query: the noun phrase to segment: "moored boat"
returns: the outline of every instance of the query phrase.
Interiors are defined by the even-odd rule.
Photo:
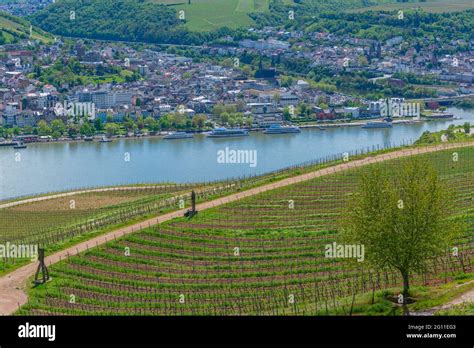
[[[25,149],[28,147],[22,142],[17,142],[16,145],[13,146],[14,149]]]
[[[364,126],[363,124],[362,128],[367,129],[379,129],[392,128],[392,123],[390,122],[381,121],[377,122],[367,122]]]
[[[104,136],[98,141],[101,143],[107,143],[112,142],[112,140]]]
[[[282,126],[279,124],[272,124],[269,128],[264,131],[265,134],[282,134],[299,133],[301,132],[300,128],[295,126]]]
[[[181,132],[173,132],[163,137],[163,139],[171,140],[180,139],[185,139],[192,138],[195,136],[191,133]]]
[[[219,128],[216,128],[206,136],[213,138],[218,138],[235,137],[248,136],[249,134],[250,133],[246,130],[238,129],[229,129],[223,127]]]
[[[454,115],[453,114],[445,113],[436,113],[432,114],[428,114],[423,116],[429,120],[438,120],[453,119],[454,117]]]
[[[0,147],[13,146],[15,146],[17,143],[9,141],[10,142],[0,142]]]

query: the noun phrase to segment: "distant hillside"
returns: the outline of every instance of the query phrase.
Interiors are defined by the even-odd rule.
[[[168,4],[177,12],[182,10],[184,12],[187,28],[194,31],[212,30],[223,27],[236,28],[243,26],[248,26],[256,24],[248,14],[253,13],[268,12],[270,7],[270,0],[191,0],[190,5],[187,0],[149,0],[150,2],[158,4]]]
[[[390,3],[373,6],[366,8],[352,9],[351,12],[360,12],[370,10],[376,11],[385,10],[396,10],[417,9],[421,9],[427,12],[435,13],[454,12],[467,10],[474,9],[474,0],[426,0],[424,1],[414,0],[406,2],[398,1],[395,3]]]
[[[37,12],[30,17],[33,23],[54,34],[77,37],[131,41],[140,41],[156,43],[197,44],[210,41],[221,34],[215,32],[221,30],[234,30],[241,27],[283,24],[288,18],[288,11],[293,9],[300,18],[308,13],[326,10],[338,11],[389,2],[393,0],[202,0],[81,0],[57,0],[55,4]]]
[[[51,35],[36,27],[32,27],[31,36],[30,35],[30,31],[31,23],[21,18],[16,17],[4,12],[0,12],[0,44],[5,44],[18,42],[20,40],[29,38],[33,40],[39,40],[43,42],[48,42],[53,39]]]
[[[281,26],[291,29],[304,30],[311,26],[321,29],[349,32],[353,30],[345,24],[347,11],[360,9],[388,9],[396,3],[402,2],[395,0],[81,0],[57,0],[56,2],[29,17],[34,24],[49,32],[59,35],[97,39],[131,41],[167,44],[199,44],[211,42],[224,35],[231,35],[237,39],[250,35],[244,28],[248,27]],[[377,33],[380,24],[373,18],[365,24],[360,19],[356,30],[368,30]],[[403,2],[403,7],[415,7],[425,2]],[[437,3],[440,7],[444,0],[425,0],[429,3]],[[357,21],[357,15],[364,18],[365,14],[355,14],[351,21]],[[290,11],[293,11],[294,18],[289,19]],[[470,0],[452,0],[458,2],[465,2]],[[458,24],[458,28],[463,23],[464,17]],[[401,23],[390,23],[392,27]],[[430,25],[433,20],[427,19]],[[390,25],[386,32],[390,33]],[[320,23],[326,23],[323,28]]]

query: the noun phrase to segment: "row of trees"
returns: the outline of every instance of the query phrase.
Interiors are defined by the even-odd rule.
[[[105,123],[98,118],[93,121],[77,120],[68,123],[64,123],[61,119],[54,120],[49,123],[44,120],[39,121],[36,127],[26,126],[22,128],[17,126],[13,127],[0,127],[0,137],[5,138],[12,138],[15,136],[23,134],[32,134],[42,136],[50,136],[56,139],[62,137],[92,136],[99,133],[104,133],[110,136],[140,131],[156,132],[164,130],[174,130],[197,129],[212,128],[213,124],[208,119],[206,115],[198,114],[190,118],[183,114],[178,113],[174,113],[163,116],[159,120],[150,116],[146,117],[139,116],[135,119],[127,116],[120,122],[114,121],[112,115],[108,115]]]
[[[229,104],[227,105],[223,104],[219,104],[215,105],[212,112],[212,116],[215,121],[219,124],[223,125],[227,125],[231,127],[240,126],[238,127],[247,126],[251,126],[253,121],[252,117],[246,117],[243,112],[245,108],[245,102],[241,102],[237,104]]]

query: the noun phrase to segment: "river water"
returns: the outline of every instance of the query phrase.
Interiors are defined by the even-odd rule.
[[[10,147],[0,147],[0,200],[14,197],[81,188],[139,183],[212,181],[245,175],[259,174],[327,156],[379,145],[410,143],[416,140],[425,130],[436,131],[445,129],[451,124],[462,124],[467,121],[474,125],[474,111],[468,111],[450,107],[448,111],[463,119],[426,122],[418,124],[404,125],[396,125],[391,129],[363,129],[359,127],[338,127],[322,131],[318,129],[305,129],[299,134],[277,135],[267,135],[253,132],[249,137],[218,139],[207,138],[203,135],[196,135],[194,139],[174,140],[164,140],[160,138],[122,139],[109,143],[73,143],[29,144],[27,149],[15,150]],[[227,149],[256,151],[256,161],[252,163],[219,163],[218,151]]]

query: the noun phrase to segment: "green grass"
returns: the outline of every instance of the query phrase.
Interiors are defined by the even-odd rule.
[[[52,282],[30,290],[30,302],[20,310],[19,314],[46,314],[177,315],[227,315],[231,314],[264,315],[349,315],[354,290],[356,294],[352,315],[396,315],[402,313],[393,300],[402,286],[398,273],[370,273],[351,262],[324,258],[324,245],[337,240],[340,219],[360,174],[368,168],[364,167],[338,174],[323,177],[267,192],[200,213],[191,220],[181,218],[130,235],[51,267]],[[474,149],[471,147],[422,155],[430,160],[441,177],[455,194],[455,209],[452,218],[465,221],[470,227],[456,243],[465,257],[472,249],[470,242],[474,233]],[[433,264],[429,274],[414,275],[411,280],[413,295],[419,301],[418,308],[439,303],[440,299],[448,300],[455,294],[445,285],[444,292],[431,290],[455,281],[466,282],[472,275],[472,260],[465,258],[466,274],[462,274],[461,264],[454,259],[447,260],[447,270],[439,264]],[[395,170],[403,159],[384,162]],[[457,151],[459,160],[452,162],[452,153]],[[76,296],[76,304],[68,303],[71,295]],[[289,210],[289,200],[294,200],[295,208]],[[294,296],[295,303],[288,302],[289,296]],[[372,289],[376,303],[371,304]],[[179,302],[181,294],[185,302]]]
[[[23,19],[13,17],[13,16],[0,12],[0,31],[4,33],[4,35],[7,39],[7,41],[11,41],[15,38],[29,38],[33,40],[38,40],[44,43],[49,43],[53,40],[52,36],[45,32],[35,27],[33,27],[31,38],[30,34],[30,23]],[[2,30],[6,29],[7,31]]]
[[[237,28],[243,26],[248,26],[254,24],[253,20],[247,14],[255,12],[263,12],[268,11],[269,5],[269,0],[192,0],[191,5],[187,4],[187,0],[182,1],[166,0],[149,0],[155,3],[169,4],[173,4],[177,11],[182,10],[185,12],[186,24],[189,29],[195,31],[206,31],[222,27]]]
[[[378,5],[365,8],[357,9],[353,9],[348,12],[352,12],[377,11],[388,11],[410,9],[420,8],[427,12],[436,13],[453,12],[474,9],[474,2],[471,0],[428,0],[425,2],[418,2],[396,3]]]
[[[436,308],[453,300],[457,297],[464,293],[474,289],[474,274],[460,276],[455,281],[435,287],[417,287],[411,290],[411,296],[417,301],[409,306],[410,310],[414,312],[421,311],[425,311]]]
[[[438,144],[442,143],[442,139],[443,135],[447,137],[450,142],[461,142],[470,141],[474,140],[474,134],[466,133],[463,126],[459,126],[455,127],[453,126],[446,130],[432,133],[428,131],[424,132],[420,138],[416,142],[417,145],[421,145]]]
[[[454,306],[451,308],[446,310],[442,310],[436,313],[436,315],[443,316],[448,316],[446,315],[453,316],[458,316],[462,315],[469,316],[474,316],[474,303],[470,302],[472,303],[465,303],[458,305]]]

